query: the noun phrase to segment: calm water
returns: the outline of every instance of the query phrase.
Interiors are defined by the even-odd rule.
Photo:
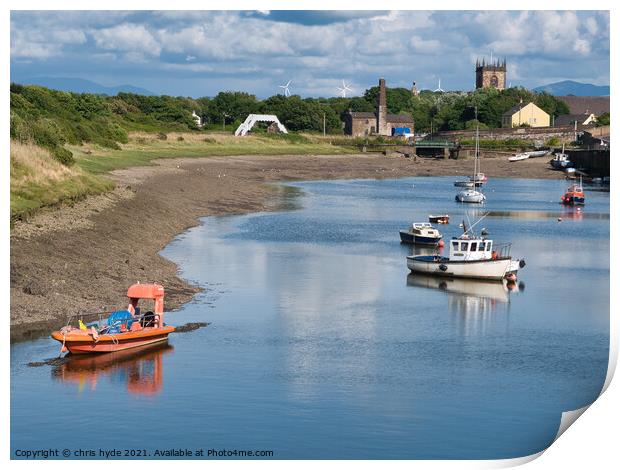
[[[481,223],[496,242],[513,241],[513,255],[526,258],[527,266],[520,274],[521,289],[509,293],[502,284],[440,280],[409,275],[404,258],[412,250],[398,243],[398,230],[415,221],[425,221],[429,213],[450,213],[452,224],[440,228],[447,237],[459,234],[458,222],[467,214],[473,219],[482,210],[453,202],[452,178],[414,178],[395,180],[366,180],[299,183],[286,202],[295,209],[276,213],[204,218],[203,224],[179,236],[162,254],[180,264],[182,275],[207,289],[193,302],[166,318],[176,326],[192,321],[210,321],[209,327],[170,337],[170,347],[133,353],[126,357],[78,358],[57,366],[29,367],[25,364],[56,356],[59,345],[47,339],[13,345],[11,360],[11,449],[154,449],[181,448],[272,450],[275,458],[509,458],[530,454],[545,448],[556,435],[562,411],[580,408],[596,399],[606,376],[609,334],[609,193],[587,192],[587,206],[580,212],[563,208],[557,203],[567,183],[560,181],[494,179],[486,187],[489,216]]]

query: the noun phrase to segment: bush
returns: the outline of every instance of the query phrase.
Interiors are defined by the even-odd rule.
[[[54,147],[49,149],[54,158],[64,165],[69,166],[73,165],[75,162],[72,152],[68,150],[63,147]]]
[[[176,140],[179,141],[183,141],[185,140],[183,136],[178,136]]]
[[[167,134],[163,133],[164,132],[160,132],[157,134],[157,138],[160,140],[167,140]]]
[[[214,144],[218,142],[213,138],[209,137],[206,137],[202,140],[207,143]]]

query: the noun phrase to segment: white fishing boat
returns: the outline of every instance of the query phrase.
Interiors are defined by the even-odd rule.
[[[564,152],[564,144],[561,153],[556,153],[553,158],[550,162],[551,166],[556,169],[564,169],[572,166],[572,162],[569,159],[569,155]]]
[[[511,244],[494,245],[492,240],[486,239],[483,235],[475,236],[472,229],[481,219],[469,228],[464,227],[464,233],[459,237],[449,241],[449,256],[445,257],[438,254],[426,255],[407,256],[407,267],[413,273],[420,273],[439,276],[473,278],[477,279],[500,280],[507,277],[514,279],[518,270],[525,266],[525,261],[512,258],[510,254]]]
[[[529,153],[525,152],[527,153],[520,153],[510,157],[507,159],[511,162],[519,161],[524,160],[530,158],[530,157]]]

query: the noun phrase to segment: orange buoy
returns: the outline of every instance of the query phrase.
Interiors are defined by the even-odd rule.
[[[443,248],[445,244],[443,240],[440,240],[437,245],[439,246],[437,247]]]

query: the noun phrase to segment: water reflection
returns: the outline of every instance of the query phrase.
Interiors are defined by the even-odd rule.
[[[579,208],[565,208],[557,211],[544,211],[522,210],[494,210],[488,211],[487,217],[501,217],[519,219],[535,220],[538,219],[542,220],[547,219],[555,219],[559,217],[575,218],[584,219],[609,220],[609,213],[587,212],[589,211]]]
[[[500,281],[491,281],[456,278],[446,278],[417,274],[408,274],[407,279],[407,285],[412,286],[440,290],[446,292],[448,296],[448,309],[453,315],[460,332],[465,336],[473,334],[485,334],[491,325],[500,322],[504,322],[507,329],[510,298],[510,294],[525,290],[524,283],[509,283],[504,280]]]
[[[124,383],[128,392],[132,394],[149,396],[158,394],[162,390],[163,378],[163,354],[173,351],[173,347],[167,344],[141,347],[107,354],[71,355],[67,356],[66,361],[52,369],[52,378],[64,382],[77,384],[80,392],[88,386],[91,391],[96,390],[97,384],[107,378],[113,383]]]

